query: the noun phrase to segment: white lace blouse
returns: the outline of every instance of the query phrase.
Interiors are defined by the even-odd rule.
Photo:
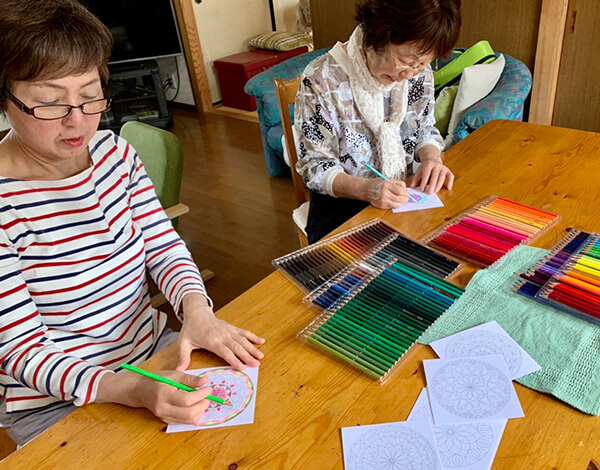
[[[345,172],[350,175],[371,178],[376,176],[364,166],[365,161],[377,168],[381,168],[373,133],[363,122],[352,92],[346,70],[329,52],[312,61],[304,70],[296,100],[294,116],[298,160],[297,169],[309,189],[334,196],[331,188],[333,180],[338,173]],[[444,145],[439,131],[435,128],[433,74],[429,65],[424,71],[410,80],[406,90],[408,94],[406,114],[398,129],[398,136],[405,150],[408,168],[418,150],[425,145],[433,145],[442,150]],[[384,98],[384,113],[386,117],[390,114],[389,92]]]

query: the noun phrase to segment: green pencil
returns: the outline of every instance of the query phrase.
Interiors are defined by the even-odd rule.
[[[181,390],[191,392],[196,391],[196,389],[158,375],[130,365],[124,363],[120,365],[122,368],[149,378],[165,384],[170,385]],[[229,402],[221,398],[209,395],[205,398],[220,404],[230,406],[234,406]]]

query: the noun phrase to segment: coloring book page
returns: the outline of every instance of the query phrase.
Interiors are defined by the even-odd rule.
[[[412,188],[407,188],[414,202],[410,200],[402,205],[401,207],[392,209],[394,213],[407,212],[428,209],[440,207],[444,206],[437,194],[430,195]]]
[[[496,321],[491,321],[433,342],[430,344],[440,358],[449,358],[498,354],[502,355],[512,379],[516,379],[541,369],[539,365],[519,344],[514,341]]]
[[[342,440],[345,470],[441,470],[441,466],[430,421],[424,419],[407,422],[402,422],[370,425],[342,428]]]
[[[522,417],[524,414],[502,355],[488,355],[486,356],[445,359],[423,360],[428,394],[435,425],[441,424],[478,421],[499,420]]]
[[[491,469],[507,420],[481,421],[469,423],[461,423],[438,425],[433,425],[433,432],[443,469],[472,470],[486,470]],[[421,392],[407,420],[427,419],[434,423],[426,387]]]
[[[209,377],[208,385],[213,389],[212,395],[223,399],[231,403],[231,406],[221,404],[211,401],[201,421],[198,426],[182,424],[169,424],[166,433],[201,430],[199,429],[233,426],[253,423],[256,397],[256,390],[258,378],[258,368],[246,367],[244,372],[229,368],[218,367],[205,369],[189,370],[185,373],[201,376],[205,375]]]

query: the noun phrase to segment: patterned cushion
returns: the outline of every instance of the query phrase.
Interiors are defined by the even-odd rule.
[[[491,120],[498,119],[521,121],[523,117],[523,109],[524,103],[528,96],[532,86],[532,75],[525,64],[516,59],[504,54],[506,61],[505,67],[499,80],[495,87],[489,95],[474,105],[463,115],[454,132],[455,143],[466,137],[472,132]]]
[[[287,51],[312,44],[312,39],[311,35],[304,33],[271,32],[269,33],[265,33],[255,37],[250,40],[250,45],[255,48],[279,51]]]

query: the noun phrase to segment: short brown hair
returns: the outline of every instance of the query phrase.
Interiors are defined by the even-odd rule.
[[[364,45],[368,48],[381,52],[390,44],[416,43],[423,53],[433,51],[437,57],[444,57],[450,54],[458,38],[461,24],[461,16],[460,12],[461,0],[364,0],[357,5],[356,14],[356,20],[362,28],[364,37]]]
[[[9,88],[14,81],[61,78],[71,74],[84,72],[96,66],[102,78],[108,79],[107,65],[109,60],[113,42],[111,33],[101,21],[76,0],[0,0],[0,86]],[[0,111],[6,110],[6,97],[0,92]]]

